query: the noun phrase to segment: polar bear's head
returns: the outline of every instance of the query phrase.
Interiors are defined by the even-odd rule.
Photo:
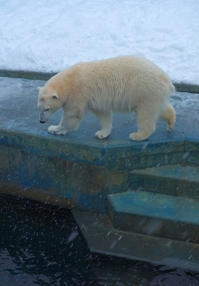
[[[55,111],[59,109],[62,105],[62,103],[57,93],[57,92],[54,91],[49,89],[44,86],[45,87],[39,87],[38,89],[39,91],[37,108],[38,107],[40,111],[40,123],[45,123]]]

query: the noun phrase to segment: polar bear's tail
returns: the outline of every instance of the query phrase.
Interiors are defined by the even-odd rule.
[[[176,89],[172,82],[170,84],[170,92],[175,92],[176,90]]]

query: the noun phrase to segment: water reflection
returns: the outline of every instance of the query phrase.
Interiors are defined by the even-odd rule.
[[[90,254],[85,243],[71,214],[65,209],[58,207],[53,207],[45,204],[35,203],[25,200],[21,200],[1,195],[0,201],[0,285],[11,286],[25,285],[32,286],[36,285],[47,286],[51,285],[66,286],[90,285],[95,286],[102,285],[107,286],[112,285],[117,286],[157,285],[194,286],[199,285],[199,274],[187,273],[183,270],[164,267],[155,267],[154,265],[122,259],[95,255]]]

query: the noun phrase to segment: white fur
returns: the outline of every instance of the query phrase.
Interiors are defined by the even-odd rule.
[[[170,93],[175,90],[173,85],[167,74],[149,60],[134,56],[123,56],[109,59],[91,62],[79,63],[59,73],[51,78],[44,87],[39,88],[38,105],[40,112],[40,122],[45,123],[54,111],[62,106],[63,112],[61,120],[58,126],[50,126],[47,132],[58,135],[65,135],[69,130],[77,128],[81,119],[85,116],[87,110],[91,110],[96,116],[100,122],[102,127],[100,131],[96,132],[95,136],[100,139],[106,138],[111,132],[112,126],[112,111],[130,112],[134,110],[137,116],[138,132],[130,133],[130,140],[145,140],[155,131],[157,119],[163,118],[168,124],[167,130],[171,130],[175,123],[175,110],[169,102]]]

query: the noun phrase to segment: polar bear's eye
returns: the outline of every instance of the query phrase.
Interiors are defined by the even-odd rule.
[[[49,108],[47,108],[43,111],[49,111]]]

